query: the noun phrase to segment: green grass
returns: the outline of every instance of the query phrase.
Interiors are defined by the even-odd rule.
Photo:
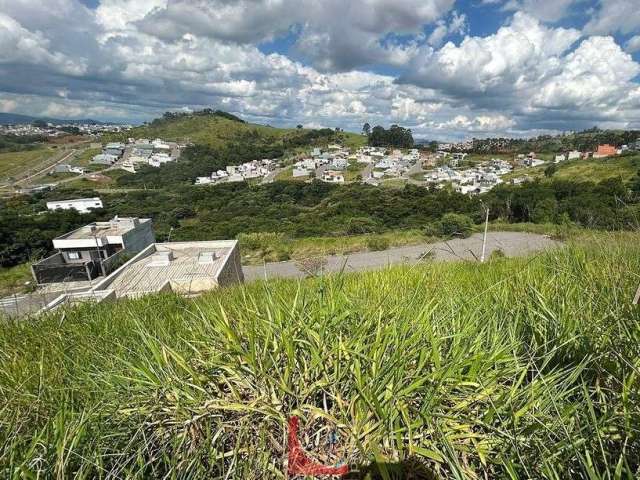
[[[371,241],[380,241],[392,247],[425,243],[434,239],[426,236],[419,230],[397,230],[395,231],[376,234],[368,234],[328,237],[318,237],[288,238],[281,234],[273,233],[256,233],[239,236],[243,262],[245,264],[260,264],[264,261],[268,262],[322,256],[368,251]]]
[[[361,180],[362,174],[362,170],[364,169],[364,165],[360,164],[355,160],[350,160],[347,167],[343,172],[344,177],[346,182],[352,182]]]
[[[276,174],[275,179],[277,181],[295,181],[304,182],[310,179],[312,176],[294,177],[293,178],[292,174],[294,166],[284,168]]]
[[[107,167],[102,165],[101,168],[92,169],[88,169],[89,172],[98,172],[103,171],[102,175],[109,178],[109,180],[102,182],[94,181],[87,178],[80,178],[64,183],[65,187],[72,189],[84,189],[91,188],[97,191],[104,189],[111,189],[116,183],[118,178],[128,173],[123,170],[115,169],[107,171],[104,171]],[[129,189],[119,188],[123,191]],[[133,188],[132,190],[140,190],[137,188]]]
[[[155,126],[147,126],[137,127],[126,135],[138,138],[162,138],[167,140],[186,141],[219,147],[236,138],[238,134],[252,130],[256,130],[262,135],[279,137],[295,131],[295,129],[280,129],[252,124],[242,123],[218,117],[200,116],[185,117]]]
[[[101,148],[87,148],[82,151],[74,157],[74,158],[70,163],[73,165],[81,166],[85,167],[91,164],[91,161],[93,157],[101,152]]]
[[[595,235],[597,231],[585,229],[575,224],[571,224],[565,225],[553,223],[533,223],[527,222],[515,223],[511,223],[499,221],[489,223],[488,231],[511,231],[532,233],[541,235],[545,235],[562,240],[573,239],[584,235],[588,233]],[[474,232],[483,232],[484,228],[484,224],[479,224],[474,226]]]
[[[187,116],[153,125],[148,125],[137,127],[130,131],[119,135],[111,135],[104,138],[105,141],[114,140],[124,140],[128,137],[143,138],[154,138],[158,137],[167,140],[191,142],[199,144],[205,144],[215,147],[225,147],[229,142],[237,140],[237,136],[254,130],[264,137],[271,137],[277,140],[287,136],[297,135],[306,131],[305,129],[287,128],[280,128],[248,123],[243,123],[216,116]],[[342,132],[345,146],[356,148],[366,143],[366,138],[361,135],[348,132]]]
[[[588,181],[598,182],[610,178],[620,178],[625,182],[631,180],[637,173],[640,168],[640,156],[636,155],[622,156],[599,159],[580,159],[562,162],[556,165],[558,169],[551,179],[558,179]],[[552,163],[548,163],[539,167],[527,168],[518,168],[503,177],[506,179],[527,175],[533,178],[538,178],[545,179],[544,170]]]
[[[562,166],[554,176],[555,177],[566,179],[574,179],[578,178],[597,182],[609,178],[620,178],[626,181],[631,179],[637,173],[640,166],[640,157],[636,156],[622,156],[603,159],[581,160],[577,160],[563,163]]]
[[[33,283],[33,279],[31,273],[30,264],[24,264],[9,268],[0,268],[0,297],[6,296],[16,293],[23,293],[29,289],[27,282]]]
[[[32,321],[0,323],[0,470],[3,478],[284,478],[285,421],[290,414],[300,415],[305,447],[322,462],[364,465],[377,460],[383,473],[398,465],[426,468],[434,478],[550,478],[637,479],[640,466],[640,311],[629,303],[640,278],[640,245],[638,234],[597,236],[530,259],[497,259],[483,265],[472,263],[434,264],[302,281],[261,282],[208,294],[195,300],[164,294],[116,304],[88,305]]]
[[[353,150],[354,150],[363,146],[367,145],[367,137],[357,133],[347,132],[340,132],[344,136],[343,145]]]
[[[407,182],[406,179],[394,177],[388,178],[384,178],[379,180],[379,186],[383,187],[401,189],[405,186]]]
[[[509,161],[513,160],[514,156],[513,154],[486,154],[470,153],[465,159],[462,163],[465,166],[472,166],[480,163],[487,162],[493,159],[500,159],[504,160]],[[446,159],[447,161],[450,159]]]
[[[0,181],[6,180],[10,178],[17,178],[22,176],[28,171],[33,169],[35,171],[39,167],[43,167],[42,163],[55,153],[55,150],[48,147],[41,147],[33,150],[29,150],[16,152],[8,152],[0,153]]]

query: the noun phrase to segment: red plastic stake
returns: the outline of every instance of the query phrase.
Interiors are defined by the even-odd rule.
[[[308,475],[315,476],[324,475],[343,476],[349,472],[349,465],[343,465],[339,467],[325,466],[309,458],[301,447],[298,437],[299,420],[297,416],[291,416],[288,423],[289,428],[288,439],[288,475]]]

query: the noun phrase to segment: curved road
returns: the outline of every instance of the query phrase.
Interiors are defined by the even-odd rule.
[[[433,252],[433,259],[440,261],[471,260],[480,258],[482,247],[482,234],[477,233],[466,239],[456,239],[441,242],[392,248],[384,251],[354,253],[347,255],[332,255],[326,257],[327,263],[324,268],[324,272],[334,272],[342,270],[349,272],[383,268],[389,265],[402,263],[409,264],[415,264],[428,252]],[[558,246],[562,243],[552,240],[547,236],[535,234],[518,232],[489,232],[487,236],[486,254],[487,258],[495,250],[500,249],[509,257],[526,255]],[[245,281],[250,281],[268,278],[280,277],[291,278],[302,278],[306,275],[298,268],[295,261],[267,263],[263,266],[243,266]]]

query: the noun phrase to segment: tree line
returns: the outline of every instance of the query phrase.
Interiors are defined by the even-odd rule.
[[[363,126],[363,134],[367,135],[368,139],[368,145],[376,147],[409,148],[414,147],[414,141],[411,130],[394,124],[388,129],[378,125],[372,128],[367,122]]]
[[[489,207],[492,220],[516,223],[525,222],[565,224],[570,223],[589,228],[615,230],[638,228],[640,216],[640,175],[627,185],[618,179],[608,179],[597,183],[566,180],[537,181],[517,186],[503,184],[478,197],[470,197],[451,190],[408,185],[400,189],[390,189],[355,183],[339,186],[316,181],[310,183],[292,182],[276,182],[266,185],[252,185],[242,182],[200,187],[177,183],[150,191],[139,190],[115,194],[99,194],[90,190],[63,190],[0,201],[0,267],[12,266],[51,252],[51,238],[95,220],[106,220],[116,215],[152,218],[158,241],[166,240],[171,230],[171,240],[206,240],[234,238],[243,233],[262,232],[278,232],[292,237],[339,236],[407,229],[422,229],[431,234],[436,224],[442,232],[451,218],[443,215],[453,213],[467,217],[470,222],[480,224],[484,218],[483,204]],[[105,208],[83,215],[72,211],[46,212],[45,201],[53,199],[90,196],[102,196]],[[458,216],[457,225],[465,224]]]

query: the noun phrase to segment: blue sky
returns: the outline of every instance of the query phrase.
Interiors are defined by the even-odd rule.
[[[47,0],[0,0],[0,111],[68,118],[88,117],[123,122],[143,122],[170,110],[191,110],[210,106],[230,111],[249,120],[281,126],[340,127],[357,132],[364,122],[385,125],[398,123],[412,128],[416,137],[442,140],[492,136],[529,136],[591,127],[640,128],[640,18],[636,13],[640,0],[297,0]]]

